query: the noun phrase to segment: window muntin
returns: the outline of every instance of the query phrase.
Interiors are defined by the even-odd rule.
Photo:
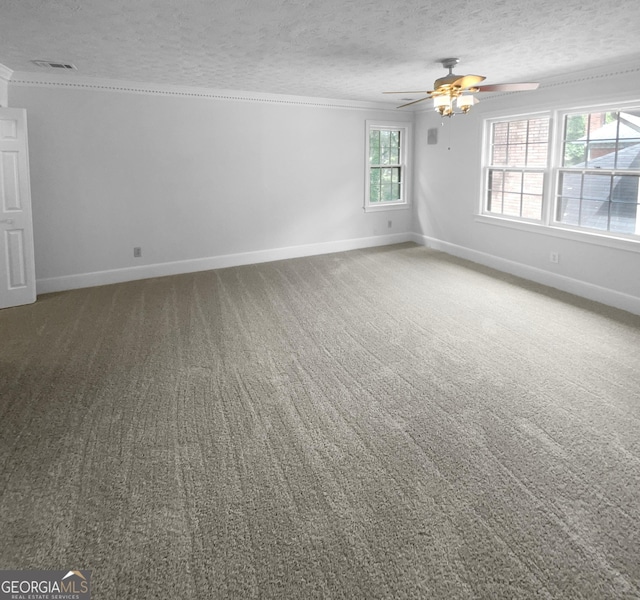
[[[562,165],[558,171],[555,214],[554,219],[556,223],[582,229],[626,235],[640,235],[640,110],[624,111],[607,111],[567,114],[564,119],[562,146]]]
[[[365,209],[381,209],[406,205],[407,201],[406,183],[407,179],[406,156],[409,131],[406,123],[398,124],[388,123],[384,124],[367,122],[367,171]]]
[[[489,165],[486,176],[486,192],[484,208],[485,213],[532,221],[541,221],[545,181],[545,171],[548,161],[549,131],[549,116],[522,119],[495,121],[490,124]]]

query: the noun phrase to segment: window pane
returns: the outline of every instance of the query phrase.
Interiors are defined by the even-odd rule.
[[[494,145],[499,144],[506,144],[508,140],[508,132],[509,122],[500,122],[493,125],[493,138],[492,142]]]
[[[626,176],[617,176],[613,178],[613,188],[611,196],[611,201],[633,204],[637,204],[639,200],[638,187],[639,180],[637,176],[624,175]]]
[[[594,142],[590,140],[587,146],[587,166],[590,168],[604,168],[611,169],[615,168],[616,150],[616,138],[612,139],[600,139]]]
[[[616,163],[615,168],[620,169],[629,169],[640,170],[640,139],[636,138],[629,138],[631,139],[619,140],[616,152]]]
[[[533,119],[529,120],[529,136],[528,140],[530,144],[535,143],[548,143],[549,131],[549,120],[546,118]]]
[[[393,168],[392,171],[392,182],[400,182],[400,168]]]
[[[580,199],[572,198],[559,198],[556,219],[558,222],[575,226],[579,225],[580,219],[580,207],[581,203]]]
[[[505,166],[507,163],[507,145],[497,145],[493,147],[491,163],[496,166]]]
[[[606,173],[598,174],[561,173],[559,188],[562,192],[557,209],[557,221],[586,228],[628,234],[640,233],[637,223],[639,177],[634,175],[614,176]]]
[[[582,195],[583,199],[601,201],[607,201],[608,203],[611,193],[612,177],[608,174],[603,175],[589,174],[585,174],[583,180],[583,186]]]
[[[611,214],[610,221],[610,230],[613,232],[629,234],[634,234],[638,229],[637,224],[638,208],[638,204],[616,203],[612,203],[610,210]]]
[[[527,143],[528,122],[526,119],[521,121],[513,121],[509,123],[508,144]]]
[[[542,215],[542,195],[529,195],[525,194],[522,198],[522,218],[540,220]]]
[[[491,164],[496,165],[523,166],[529,165],[534,166],[546,166],[549,130],[549,119],[545,117],[536,119],[493,123],[492,128],[492,149]]]
[[[569,141],[573,141],[584,138],[587,134],[586,125],[586,115],[569,115],[565,117],[565,140]]]
[[[371,184],[370,189],[370,202],[378,202],[380,199],[380,185],[381,184],[377,183],[375,184]]]
[[[392,183],[387,183],[389,184],[382,184],[381,187],[381,199],[383,202],[387,202],[393,200],[392,187]]]
[[[489,172],[489,190],[503,190],[504,174],[502,171],[497,171],[493,170]]]
[[[560,194],[565,197],[581,198],[582,190],[582,173],[560,173],[559,186]]]
[[[399,152],[398,148],[391,148],[390,152],[389,161],[390,164],[399,164],[400,160],[399,159]]]
[[[529,144],[527,148],[527,166],[534,167],[544,167],[547,165],[548,155],[548,143],[535,143],[533,144]]]
[[[388,168],[382,168],[384,169],[380,169],[380,174],[381,182],[384,183],[390,183],[392,178],[392,169]]]
[[[502,214],[503,207],[502,196],[502,191],[494,191],[489,193],[488,202],[488,211]]]
[[[385,146],[388,148],[390,145],[390,136],[391,132],[387,130],[381,130],[383,131],[379,131],[380,137],[380,144],[381,146]]]
[[[390,140],[390,142],[391,146],[395,147],[399,147],[400,143],[400,131],[391,131]]]
[[[586,162],[586,142],[567,142],[565,144],[563,166],[579,166],[584,167]]]
[[[640,111],[630,112],[600,112],[578,115],[570,115],[565,118],[565,145],[563,166],[571,166],[608,169],[640,169]]]
[[[370,182],[372,185],[381,183],[380,182],[380,169],[378,168],[372,168],[370,171]]]
[[[380,150],[379,146],[370,146],[370,157],[369,155],[370,164],[380,164]]]
[[[533,194],[542,195],[544,188],[544,173],[537,173],[527,172],[523,174],[523,193],[528,194]]]
[[[522,189],[522,179],[523,175],[521,172],[513,171],[507,171],[504,175],[504,188],[505,192],[515,192],[519,194]]]
[[[608,211],[609,203],[607,202],[588,200],[583,200],[581,207],[580,224],[581,226],[593,229],[606,230],[608,229]]]
[[[510,166],[525,166],[526,164],[527,148],[526,144],[517,144],[508,146],[508,157],[507,164]]]
[[[592,113],[588,115],[588,135],[589,139],[596,139],[603,136],[597,132],[604,130],[614,132],[614,136],[608,136],[610,137],[617,138],[617,113],[613,112],[607,112],[603,113],[600,112],[596,113]]]
[[[521,201],[521,195],[513,193],[505,192],[503,199],[503,214],[510,216],[521,216],[521,211],[520,207]]]
[[[396,201],[400,199],[400,185],[397,183],[392,183],[391,188],[391,193],[393,202],[394,201]]]

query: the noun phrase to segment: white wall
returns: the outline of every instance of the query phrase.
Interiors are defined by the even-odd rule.
[[[412,226],[412,210],[372,213],[363,212],[365,119],[411,119],[411,115],[380,110],[285,102],[227,100],[204,97],[105,91],[47,86],[9,84],[10,106],[26,108],[28,117],[38,293],[141,277],[391,242],[409,238]],[[142,246],[142,258],[133,258],[133,246]]]
[[[640,313],[640,253],[548,234],[500,227],[476,220],[481,181],[482,117],[610,101],[614,92],[622,101],[640,97],[640,78],[637,67],[615,74],[591,73],[574,75],[569,85],[550,82],[537,91],[484,98],[467,116],[447,120],[444,125],[432,110],[416,112],[332,106],[332,102],[246,101],[200,97],[196,94],[155,94],[9,82],[9,105],[28,109],[38,293],[124,280],[414,239],[454,254],[616,306]],[[363,211],[365,120],[414,120],[414,209],[367,214]],[[427,129],[438,127],[438,145],[427,145]],[[560,264],[549,263],[549,251],[560,252]],[[143,257],[135,260],[132,247],[142,246]]]
[[[640,243],[630,244],[625,248],[611,248],[593,243],[584,235],[582,240],[570,239],[560,232],[519,230],[486,223],[475,218],[480,201],[482,137],[483,117],[522,114],[530,111],[590,105],[600,102],[631,100],[640,100],[640,73],[635,67],[627,72],[609,75],[599,72],[577,74],[571,77],[569,84],[551,82],[537,91],[507,94],[482,99],[468,115],[442,120],[433,110],[417,112],[414,129],[415,141],[415,224],[417,240],[439,249],[543,283],[635,312],[640,314]],[[438,127],[438,144],[427,145],[427,130]],[[554,265],[548,260],[551,250],[560,253],[560,262]]]

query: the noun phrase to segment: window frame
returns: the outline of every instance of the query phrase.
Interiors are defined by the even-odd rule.
[[[411,123],[402,121],[389,121],[365,120],[365,153],[364,157],[365,169],[365,191],[363,208],[365,212],[375,212],[388,210],[407,209],[410,205],[410,195],[411,175],[409,166],[410,162],[409,152],[411,148]],[[399,162],[388,165],[370,165],[370,132],[377,131],[400,131]],[[400,168],[400,199],[395,201],[371,202],[370,196],[371,186],[371,169],[383,167]]]
[[[549,171],[552,140],[552,117],[549,111],[502,117],[494,117],[485,119],[483,140],[482,193],[480,207],[480,214],[484,216],[518,222],[536,224],[543,224],[545,217],[545,209],[549,177]],[[548,125],[549,129],[547,141],[547,157],[545,166],[511,165],[492,165],[493,135],[494,125],[498,123],[513,123],[521,121],[529,121],[548,117]],[[515,172],[522,174],[522,181],[520,205],[520,212],[522,215],[523,190],[525,173],[537,173],[542,175],[541,204],[540,218],[529,218],[525,217],[493,212],[488,209],[490,177],[493,171],[501,171],[502,173]]]
[[[627,234],[570,225],[556,220],[559,195],[558,191],[559,179],[566,169],[562,164],[563,159],[564,129],[565,116],[573,114],[587,114],[601,112],[622,112],[640,109],[640,99],[573,107],[551,108],[523,113],[493,113],[483,118],[481,181],[480,195],[475,218],[477,222],[527,231],[609,247],[640,252],[640,234]],[[542,204],[542,217],[540,221],[534,221],[487,211],[488,175],[490,164],[491,140],[491,125],[496,122],[505,121],[514,121],[539,117],[546,115],[550,118],[550,130],[547,163]],[[627,170],[622,171],[618,170],[615,174],[630,174]],[[635,175],[638,171],[630,171]],[[636,218],[640,219],[640,211]]]
[[[627,110],[640,110],[640,101],[629,105],[604,105],[592,106],[574,109],[563,109],[557,111],[557,123],[554,129],[555,137],[555,159],[552,166],[553,172],[553,187],[550,191],[550,205],[549,226],[560,229],[598,235],[608,239],[621,239],[640,243],[640,205],[636,213],[636,229],[639,233],[631,234],[576,225],[558,220],[559,204],[562,198],[560,191],[561,179],[564,174],[580,174],[582,182],[585,175],[608,176],[612,178],[619,176],[632,176],[637,178],[640,187],[640,168],[636,169],[606,168],[589,166],[577,167],[563,165],[565,138],[565,122],[567,117],[574,115],[587,115],[613,112],[618,114]],[[617,147],[621,138],[615,137]],[[581,194],[580,201],[584,200]],[[609,200],[610,205],[613,200]]]

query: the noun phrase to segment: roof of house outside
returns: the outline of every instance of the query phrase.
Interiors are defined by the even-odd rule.
[[[640,116],[635,115],[628,113],[620,112],[619,117],[619,129],[618,126],[618,120],[609,123],[595,130],[589,132],[588,138],[586,135],[576,141],[587,141],[587,139],[591,142],[601,140],[608,142],[625,139],[638,139],[640,142]]]

